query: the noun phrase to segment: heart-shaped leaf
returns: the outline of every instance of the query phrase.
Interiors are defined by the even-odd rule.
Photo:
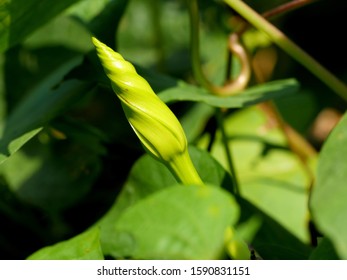
[[[341,121],[335,128],[324,145],[319,156],[316,182],[312,192],[311,205],[313,218],[319,230],[329,238],[333,244],[337,252],[341,258],[347,259],[347,222],[346,224],[347,208],[346,200],[347,194],[347,163],[346,159],[347,155],[347,114],[345,114]]]
[[[158,192],[144,199],[130,207],[121,215],[115,226],[115,237],[118,241],[119,251],[119,256],[141,259],[218,259],[223,255],[224,236],[226,229],[237,221],[239,213],[238,205],[231,195],[224,190],[219,188],[206,186],[189,186],[177,185]]]
[[[51,246],[45,247],[37,251],[28,257],[27,259],[32,260],[103,260],[104,258],[101,250],[99,236],[99,229],[95,227],[80,234],[68,240],[60,242]]]

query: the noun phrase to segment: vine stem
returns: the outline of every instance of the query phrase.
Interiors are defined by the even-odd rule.
[[[192,60],[192,64],[194,75],[197,81],[205,88],[216,94],[219,89],[211,84],[205,76],[202,69],[200,61],[199,30],[199,11],[198,4],[197,0],[187,0],[186,2],[188,7],[190,22],[190,43]],[[221,109],[217,108],[215,114],[217,120],[218,126],[221,132],[227,160],[229,166],[229,170],[232,176],[233,188],[233,192],[236,194],[240,194],[238,182],[232,158],[224,125],[224,117],[223,113]],[[248,80],[250,73],[248,58],[249,57],[243,56],[240,57],[244,65],[247,61],[247,66],[244,71],[239,74],[239,77],[246,76],[248,75]],[[225,89],[229,92],[228,83],[225,87],[221,87],[222,91]],[[229,46],[230,44],[230,40],[232,40],[236,37],[229,37]],[[234,93],[234,87],[230,90]],[[245,82],[243,86],[247,85]],[[235,44],[234,42],[231,43]]]
[[[347,89],[346,85],[330,72],[320,64],[316,60],[303,50],[291,40],[281,31],[274,26],[246,4],[240,0],[223,0],[228,5],[255,27],[260,30],[267,34],[270,39],[281,48],[285,51],[317,77],[335,92],[342,98],[347,102]]]
[[[200,62],[199,29],[199,9],[197,0],[186,0],[189,13],[190,23],[190,37],[191,53],[192,65],[194,76],[198,83],[215,95],[222,96],[228,96],[236,94],[244,89],[247,85],[250,79],[251,73],[249,58],[247,53],[241,42],[237,33],[230,34],[228,38],[228,51],[238,59],[241,65],[241,68],[237,76],[231,80],[227,77],[226,83],[222,86],[214,85],[208,80],[203,72],[202,66]],[[229,68],[226,72],[230,72]],[[231,67],[228,63],[228,68]]]
[[[210,88],[210,83],[206,78],[203,72],[200,64],[199,49],[200,49],[199,42],[199,10],[197,0],[186,0],[188,8],[190,21],[190,46],[192,59],[192,66],[194,75],[198,82],[205,88]]]
[[[318,0],[292,0],[291,2],[285,3],[277,7],[262,14],[263,17],[266,18],[271,18],[279,15],[296,9],[303,6],[311,3]]]
[[[225,129],[224,122],[224,116],[222,111],[220,108],[216,108],[216,112],[215,115],[217,120],[218,126],[221,132],[222,136],[223,145],[225,149],[225,152],[230,171],[232,176],[233,188],[234,193],[240,195],[240,190],[236,173],[233,162],[232,157],[231,149],[229,148],[228,139]]]

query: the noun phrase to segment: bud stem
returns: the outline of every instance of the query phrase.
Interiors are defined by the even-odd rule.
[[[203,185],[203,183],[193,164],[189,155],[188,151],[187,150],[183,153],[177,154],[172,160],[166,163],[167,166],[174,175],[178,181],[184,184],[185,185]]]

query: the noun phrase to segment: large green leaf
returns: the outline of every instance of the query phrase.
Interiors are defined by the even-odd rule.
[[[32,32],[71,5],[79,1],[80,0],[61,0],[52,2],[48,0],[0,0],[0,50],[1,52],[21,41]]]
[[[311,260],[338,260],[339,258],[337,255],[336,250],[335,250],[333,245],[329,239],[325,238],[323,238],[323,239],[319,241],[318,246],[312,252],[309,258]]]
[[[165,166],[148,155],[144,155],[134,164],[126,182],[116,201],[107,214],[103,217],[99,223],[101,226],[101,239],[103,250],[105,254],[117,255],[116,247],[117,243],[114,238],[114,225],[117,221],[124,210],[140,200],[145,198],[150,195],[172,185],[177,184],[175,178]],[[218,186],[222,186],[227,189],[231,189],[232,185],[229,174],[206,152],[191,146],[190,153],[193,162],[204,182]]]
[[[118,241],[119,255],[140,259],[217,259],[221,257],[223,252],[225,229],[237,221],[239,212],[238,205],[229,193],[219,188],[204,186],[188,186],[178,185],[167,188],[148,197],[128,208],[120,217],[115,226],[115,237]]]
[[[307,218],[308,216],[308,189],[309,179],[298,157],[288,149],[284,135],[278,127],[272,127],[269,123],[265,113],[256,107],[251,107],[235,113],[229,116],[225,121],[226,131],[228,138],[228,144],[230,148],[240,186],[242,196],[247,199],[297,237],[304,242],[308,242],[309,238]],[[229,168],[225,152],[224,144],[218,132],[210,153],[227,169]]]
[[[308,194],[306,187],[309,181],[299,160],[293,153],[288,150],[284,136],[278,128],[271,126],[265,114],[258,107],[251,107],[237,112],[228,116],[225,121],[225,128],[240,187],[242,199],[238,200],[242,213],[240,223],[246,225],[249,219],[259,218],[261,224],[251,243],[255,250],[265,259],[307,259],[310,253],[308,226],[307,220],[308,212],[307,202]],[[212,146],[211,154],[227,169],[229,168],[221,135],[218,131]]]
[[[279,180],[269,180],[260,178],[252,182],[246,183],[242,186],[242,195],[248,199],[251,202],[262,210],[275,220],[279,222],[282,226],[295,235],[304,242],[308,243],[308,239],[307,206],[307,196],[303,187],[288,183],[285,183]]]
[[[5,177],[10,188],[16,195],[22,201],[43,209],[47,213],[57,215],[75,204],[85,197],[92,187],[101,170],[101,162],[100,157],[104,149],[100,142],[100,136],[88,131],[83,131],[81,126],[58,125],[59,133],[65,137],[65,139],[57,140],[46,131],[39,134],[40,141],[33,139],[30,143],[14,154],[5,162],[0,167],[0,174]]]
[[[83,26],[72,17],[65,13],[64,13],[51,20],[47,23],[28,36],[20,45],[24,47],[31,51],[35,51],[46,48],[57,48],[54,54],[51,54],[51,59],[59,59],[53,55],[57,54],[59,57],[60,48],[81,53],[85,53],[93,48],[90,37],[91,37],[90,32]],[[65,59],[61,59],[61,63],[63,63]],[[38,63],[38,67],[42,65]]]
[[[346,221],[347,213],[347,206],[346,202],[347,192],[347,160],[347,114],[345,114],[341,121],[335,128],[324,145],[319,156],[316,182],[312,192],[311,203],[311,208],[314,221],[319,230],[330,239],[340,257],[347,260],[347,225]]]
[[[31,255],[26,259],[31,260],[103,260],[104,258],[100,245],[99,234],[99,228],[93,228],[76,236],[68,240],[60,242],[56,244],[46,247],[42,248]]]
[[[157,95],[165,102],[168,103],[180,101],[190,101],[203,102],[215,107],[228,108],[238,108],[255,104],[269,100],[282,97],[288,94],[295,93],[298,89],[298,83],[293,79],[289,79],[285,80],[275,81],[249,88],[237,95],[225,97],[221,97],[213,95],[205,90],[197,87],[183,84],[180,86],[168,89],[161,92]]]

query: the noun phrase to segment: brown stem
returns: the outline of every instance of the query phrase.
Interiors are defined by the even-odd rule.
[[[270,119],[274,121],[277,125],[284,133],[287,139],[288,145],[291,150],[298,155],[302,162],[307,163],[307,160],[314,156],[318,155],[317,154],[316,150],[295,130],[283,120],[275,105],[272,101],[270,101],[259,104],[260,108],[265,112]]]
[[[228,41],[228,49],[231,54],[236,56],[240,61],[241,66],[241,70],[238,75],[235,79],[231,81],[228,78],[228,82],[224,86],[220,86],[214,85],[207,79],[203,72],[200,60],[199,45],[199,12],[197,0],[187,0],[187,4],[190,16],[190,33],[192,63],[194,73],[195,77],[200,84],[206,88],[212,93],[217,95],[224,96],[232,95],[240,91],[245,88],[250,78],[251,71],[250,66],[248,55],[245,48],[242,45],[239,39],[239,35],[236,33],[230,34]]]
[[[313,175],[311,170],[308,166],[308,160],[312,157],[317,155],[317,153],[313,146],[303,137],[287,123],[283,119],[275,104],[271,101],[262,103],[258,106],[267,114],[268,118],[275,122],[277,125],[283,132],[286,138],[289,148],[296,154],[297,154],[302,163],[304,168],[312,182],[314,176]],[[293,0],[262,14],[266,18],[273,18],[273,17],[295,9],[304,5],[305,5],[318,0]],[[256,70],[254,67],[255,71],[255,77],[260,83],[263,82]],[[243,27],[238,31],[239,34],[246,30],[246,28],[249,26],[245,23]]]
[[[283,4],[270,10],[263,13],[262,16],[267,19],[272,19],[278,16],[283,14],[294,10],[314,2],[319,1],[317,0],[293,0],[291,1]],[[242,24],[241,22],[239,26],[237,32],[240,36],[250,27],[250,24],[242,19]]]
[[[311,3],[316,1],[318,0],[293,0],[293,1],[283,4],[273,9],[263,13],[262,16],[265,18],[273,18],[277,16],[294,10],[303,6]]]
[[[232,95],[245,88],[250,78],[250,68],[244,69],[249,66],[249,60],[244,59],[244,53],[246,53],[243,49],[242,53],[238,50],[235,51],[237,45],[236,43],[234,48],[232,42],[231,44],[231,40],[236,40],[231,38],[233,35],[230,35],[229,44],[228,61],[226,74],[227,76],[227,80],[229,79],[231,71],[231,56],[236,54],[240,59],[241,64],[244,60],[243,68],[240,72],[239,76],[233,81],[229,81],[227,84],[222,87],[213,87],[212,90],[218,95],[226,96],[228,95]],[[318,0],[292,0],[291,2],[285,3],[268,11],[263,13],[262,17],[270,19],[280,15],[294,10],[300,7],[302,7]],[[236,29],[237,30],[234,34],[238,34],[238,38],[248,29],[250,25],[246,22],[242,20],[242,22],[238,21],[239,25]],[[247,83],[243,81],[247,76]],[[247,69],[249,73],[246,73]]]
[[[310,180],[309,185],[309,189],[312,184],[314,179],[314,175],[308,164],[309,159],[317,155],[317,151],[311,146],[309,142],[288,124],[284,121],[280,113],[277,109],[275,105],[272,101],[269,101],[258,104],[258,106],[268,117],[272,121],[282,130],[286,138],[288,146],[291,151],[298,156],[301,162],[304,169]]]
[[[240,41],[237,33],[233,33],[229,36],[228,47],[229,51],[231,55],[235,55],[238,58],[241,65],[241,69],[239,73],[235,79],[231,80],[229,79],[225,85],[221,87],[211,85],[210,90],[215,94],[221,96],[228,96],[236,94],[240,91],[244,89],[247,85],[250,79],[251,74],[251,70],[249,58],[245,48],[243,46]],[[227,71],[230,72],[230,66],[229,64]]]

